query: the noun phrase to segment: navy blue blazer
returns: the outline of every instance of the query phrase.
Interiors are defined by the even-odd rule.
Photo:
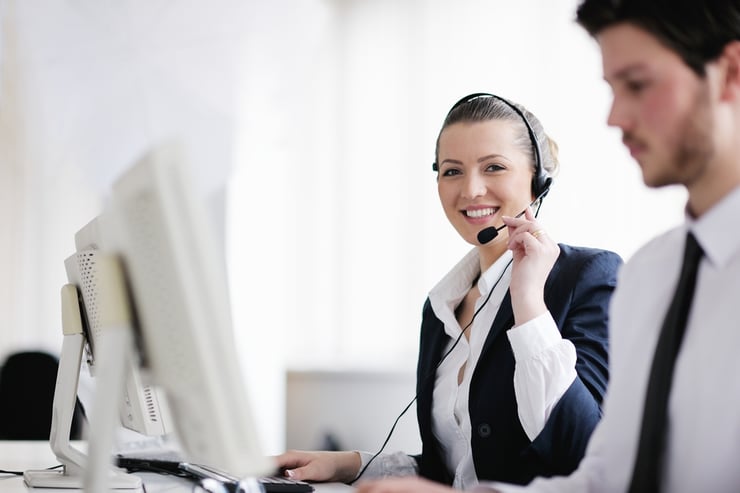
[[[515,359],[506,333],[515,323],[508,291],[491,327],[472,377],[469,398],[474,464],[478,479],[524,484],[539,476],[566,475],[575,470],[584,454],[588,440],[601,415],[601,404],[608,381],[607,346],[608,305],[616,283],[617,270],[623,261],[618,255],[609,251],[561,245],[559,256],[545,283],[544,300],[563,337],[574,344],[577,355],[576,370],[578,376],[554,408],[544,428],[534,441],[529,440],[519,421],[513,382]],[[416,458],[422,476],[451,485],[454,473],[448,470],[440,451],[440,447],[432,432],[431,415],[434,374],[444,349],[450,340],[428,299],[424,305],[417,375],[417,416],[422,442],[422,453]]]

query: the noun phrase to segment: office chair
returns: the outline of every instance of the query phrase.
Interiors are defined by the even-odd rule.
[[[38,351],[23,351],[9,355],[0,370],[0,440],[49,440],[52,415],[52,409],[58,365],[58,359],[49,353]],[[81,438],[84,415],[79,399],[76,404],[70,436],[70,440]]]

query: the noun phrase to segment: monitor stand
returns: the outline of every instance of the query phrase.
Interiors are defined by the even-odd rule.
[[[54,396],[50,440],[51,449],[62,465],[62,470],[28,470],[24,472],[24,481],[29,487],[52,488],[84,488],[91,491],[103,491],[108,488],[118,489],[141,489],[142,479],[112,467],[111,454],[115,422],[111,423],[117,416],[116,408],[124,382],[125,359],[130,351],[120,349],[132,347],[131,329],[122,327],[109,331],[107,349],[101,360],[107,362],[99,371],[100,375],[95,398],[90,434],[94,438],[88,441],[88,455],[73,447],[69,439],[76,400],[80,368],[85,340],[82,323],[77,288],[72,283],[61,287],[63,340]],[[92,489],[85,486],[102,481],[107,488]]]

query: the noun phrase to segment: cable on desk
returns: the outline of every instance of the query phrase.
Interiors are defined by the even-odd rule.
[[[6,470],[0,469],[0,474],[5,474],[22,476],[24,473],[24,471],[16,471]],[[46,468],[46,470],[53,470],[61,468],[64,465],[60,464],[59,465],[53,466]]]

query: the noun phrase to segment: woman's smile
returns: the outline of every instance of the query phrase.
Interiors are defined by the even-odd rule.
[[[487,207],[472,207],[465,209],[461,211],[467,221],[473,224],[484,224],[487,222],[498,212],[499,208],[497,207],[485,206]]]

